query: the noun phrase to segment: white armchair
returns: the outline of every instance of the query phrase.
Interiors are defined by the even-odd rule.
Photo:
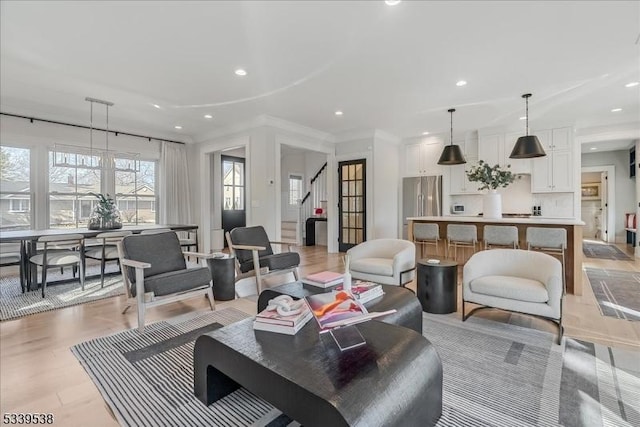
[[[463,267],[463,277],[462,320],[464,321],[477,309],[490,307],[538,316],[552,321],[559,326],[558,343],[559,345],[563,336],[562,317],[562,301],[563,291],[561,263],[550,255],[538,252],[515,249],[494,249],[475,253]],[[465,315],[465,301],[485,306],[475,308]]]
[[[414,279],[416,266],[415,261],[416,248],[413,242],[397,239],[377,239],[364,242],[346,251],[350,261],[350,271],[352,278],[390,285],[396,285],[403,286]]]

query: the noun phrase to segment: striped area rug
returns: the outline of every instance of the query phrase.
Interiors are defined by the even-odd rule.
[[[586,273],[590,284],[598,303],[599,308],[602,315],[622,319],[636,321],[640,321],[640,272],[605,269],[586,268]]]
[[[583,252],[586,256],[590,258],[594,258],[616,260],[631,261],[632,259],[621,250],[614,245],[602,243],[593,243],[583,242]]]
[[[435,345],[442,360],[444,369],[443,414],[437,426],[625,426],[640,425],[640,379],[639,354],[568,339],[559,347],[553,334],[473,317],[463,323],[454,315],[439,316],[424,314],[424,335]],[[150,325],[143,335],[134,329],[82,343],[72,349],[108,403],[120,424],[126,426],[256,426],[279,427],[299,425],[263,400],[242,389],[207,407],[193,396],[193,345],[198,335],[242,319],[248,315],[234,309],[194,313]],[[398,420],[398,426],[411,425],[410,420]]]
[[[85,303],[124,294],[122,280],[120,275],[109,275],[105,277],[104,289],[100,285],[100,277],[85,280],[85,290],[83,291],[78,280],[66,281],[72,279],[71,269],[67,267],[62,274],[58,269],[49,269],[48,274],[48,281],[65,280],[65,282],[47,286],[45,299],[42,298],[41,290],[22,293],[20,285],[19,276],[0,276],[0,320],[4,321],[38,313]],[[99,266],[87,266],[87,275],[100,275],[100,270]],[[106,273],[118,271],[118,267],[113,263],[106,265]]]

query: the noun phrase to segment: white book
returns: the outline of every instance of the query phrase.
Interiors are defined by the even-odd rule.
[[[254,320],[253,326],[254,330],[266,331],[273,332],[290,335],[294,335],[313,317],[311,312],[308,310],[308,315],[304,317],[301,321],[294,326],[288,326],[262,322],[258,320]]]
[[[317,282],[312,280],[310,280],[307,278],[299,279],[302,283],[314,286],[321,288],[328,288],[339,284],[343,282],[343,278],[341,277],[339,278],[325,283],[321,282]]]

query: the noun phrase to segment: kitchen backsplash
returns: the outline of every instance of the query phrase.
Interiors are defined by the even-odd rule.
[[[573,218],[573,193],[542,193],[532,194],[530,175],[522,175],[521,179],[516,181],[508,187],[498,190],[502,195],[502,211],[505,213],[531,213],[533,205],[541,205],[542,217],[569,218]],[[482,195],[451,195],[451,203],[462,203],[465,207],[465,215],[474,216],[482,212]],[[445,207],[445,215],[450,214],[450,207]]]

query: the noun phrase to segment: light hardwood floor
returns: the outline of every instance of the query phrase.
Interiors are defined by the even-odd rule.
[[[93,338],[115,333],[136,326],[135,311],[131,310],[125,315],[120,314],[126,304],[125,297],[121,296],[78,306],[43,313],[0,323],[0,413],[29,412],[54,413],[56,425],[73,426],[111,426],[117,424],[94,384],[70,351],[71,346]],[[590,286],[585,286],[584,296],[568,295],[565,300],[564,325],[568,336],[625,348],[640,350],[640,322],[633,322],[601,316]],[[301,276],[323,270],[344,271],[340,254],[327,254],[323,247],[298,247],[302,260],[300,271]],[[147,319],[149,323],[197,310],[208,310],[208,304],[203,298],[194,299],[152,309],[147,312]],[[498,310],[484,310],[475,315],[557,333],[556,327],[549,322],[522,315],[508,313]],[[640,272],[640,261],[612,261],[584,258],[584,267],[605,268]],[[217,302],[217,308],[234,307],[249,314],[255,314],[255,298],[243,298],[227,302]],[[627,252],[627,245],[618,245]],[[584,284],[589,283],[584,275]]]

